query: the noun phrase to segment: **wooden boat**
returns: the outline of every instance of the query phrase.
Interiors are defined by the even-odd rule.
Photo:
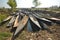
[[[47,18],[47,19],[52,21],[52,22],[60,24],[60,19],[56,18]]]
[[[27,29],[29,32],[33,32],[32,26],[30,22],[31,22],[29,18],[27,25]]]
[[[60,19],[56,18],[48,18],[52,20],[60,21]]]
[[[19,22],[18,21],[19,15],[18,15],[15,20],[14,25],[13,27],[17,27]]]
[[[4,20],[2,21],[7,21],[13,17],[11,16],[8,17]]]
[[[14,36],[18,34],[24,27],[26,24],[29,18],[27,18],[29,17],[25,15],[21,21],[20,21],[18,26],[14,34]]]
[[[41,24],[42,29],[48,29],[48,26],[44,23],[40,21],[39,22],[40,26]]]
[[[40,18],[40,20],[48,22],[52,22],[51,21],[44,18]]]
[[[36,18],[39,23],[39,24],[41,27],[41,29],[47,29],[49,27],[45,24],[46,22],[51,23],[51,21],[44,18],[40,18],[34,14],[33,14]]]
[[[10,21],[7,25],[7,27],[8,27],[12,26],[15,20],[15,16],[13,16]]]
[[[11,19],[13,17],[11,16],[8,17],[1,22],[5,22]]]
[[[42,28],[42,30],[47,30],[49,33],[53,33],[52,32],[45,23],[44,23],[40,21],[41,22],[39,22]]]
[[[5,22],[9,21],[12,17],[13,16],[8,16],[7,18],[3,20],[0,24],[0,26],[4,24]]]
[[[42,27],[41,28],[37,26],[35,23],[34,24],[32,20],[30,20],[31,28],[32,28],[32,32],[36,32],[43,28]],[[41,26],[41,25],[40,26]]]
[[[49,20],[48,19],[39,17],[34,14],[33,15],[36,19],[44,22],[45,24],[46,22],[51,24],[53,22]]]
[[[31,21],[34,23],[36,24],[34,25],[36,25],[40,28],[42,27],[40,26],[38,20],[32,16],[31,15],[29,16]]]
[[[41,21],[44,23],[45,23],[49,26],[53,25],[53,22],[49,20],[44,18],[39,18],[41,19],[37,18],[38,22]]]
[[[52,22],[50,20],[48,20],[43,17],[44,14],[41,13],[40,14],[34,13],[34,14],[32,14],[35,17],[41,20],[48,21],[48,22]],[[50,16],[46,18],[49,18]],[[39,15],[41,16],[39,17]],[[40,14],[41,14],[41,15]]]

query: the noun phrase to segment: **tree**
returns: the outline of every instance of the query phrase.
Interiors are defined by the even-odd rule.
[[[6,3],[11,7],[12,11],[12,12],[16,10],[16,7],[17,5],[15,0],[10,0]]]
[[[41,3],[37,1],[39,0],[33,0],[33,5],[34,3],[35,8],[41,4]]]

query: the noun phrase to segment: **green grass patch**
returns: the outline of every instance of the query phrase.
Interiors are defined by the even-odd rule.
[[[7,16],[7,14],[0,14],[0,22],[2,22]]]
[[[9,37],[11,37],[11,34],[6,32],[0,32],[0,40],[3,40]]]

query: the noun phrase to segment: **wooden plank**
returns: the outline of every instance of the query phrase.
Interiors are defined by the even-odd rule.
[[[30,18],[32,22],[36,24],[40,29],[41,27],[37,19],[34,17],[30,15]]]
[[[14,37],[16,35],[23,29],[26,24],[28,20],[28,16],[25,15],[21,21],[20,21],[18,26],[14,34]]]

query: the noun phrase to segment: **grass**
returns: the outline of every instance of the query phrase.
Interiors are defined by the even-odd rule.
[[[0,40],[2,40],[6,39],[6,38],[11,36],[11,34],[6,32],[0,32]]]
[[[7,14],[0,14],[0,22],[4,21],[2,20],[5,19],[7,16]]]
[[[0,35],[2,37],[9,37],[10,35],[10,33],[5,32],[1,32]]]
[[[1,28],[0,33],[0,40],[5,40],[12,35],[11,34],[11,33],[5,31],[3,32]],[[6,14],[1,14],[0,12],[0,23],[9,15],[5,13]],[[2,26],[3,26],[3,25],[2,24]],[[4,30],[5,30],[5,29],[4,28]]]

